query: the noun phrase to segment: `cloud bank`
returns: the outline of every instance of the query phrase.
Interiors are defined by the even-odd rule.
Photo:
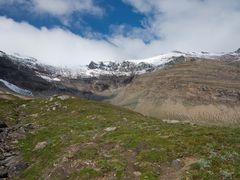
[[[48,13],[57,17],[67,16],[70,15],[75,12],[92,14],[96,15],[100,15],[103,14],[103,9],[96,5],[93,0],[43,0],[0,0],[0,5],[8,7],[15,5],[21,6],[18,8],[26,8],[34,13]]]
[[[12,53],[16,52],[25,55],[34,57],[40,60],[44,63],[55,65],[76,65],[85,64],[92,60],[98,60],[113,59],[117,58],[116,48],[105,41],[101,41],[92,39],[87,39],[76,35],[68,31],[58,28],[50,29],[44,28],[38,29],[24,22],[22,23],[18,23],[12,20],[5,17],[0,17],[0,49],[7,52]]]
[[[194,0],[196,1],[188,0],[158,0],[123,0],[123,2],[132,6],[136,12],[144,14],[146,17],[142,22],[143,27],[139,28],[127,28],[127,33],[123,25],[117,26],[110,25],[112,33],[103,39],[99,38],[95,39],[74,34],[65,29],[58,28],[48,29],[44,27],[39,29],[25,22],[18,22],[6,17],[0,17],[0,49],[11,53],[14,52],[35,57],[46,63],[56,65],[75,65],[86,64],[92,60],[96,61],[105,60],[122,60],[136,58],[143,58],[174,50],[187,51],[196,51],[225,52],[232,51],[240,47],[240,38],[239,34],[240,30],[240,2],[237,0]],[[84,13],[91,13],[97,15],[101,15],[104,11],[100,7],[96,6],[93,0],[88,1],[58,0],[33,0],[29,1],[17,0],[10,0],[8,1],[0,0],[0,5],[6,5],[6,2],[10,3],[18,1],[18,3],[30,2],[40,13],[48,13],[58,17],[66,17],[77,11]],[[96,32],[88,32],[90,34]]]

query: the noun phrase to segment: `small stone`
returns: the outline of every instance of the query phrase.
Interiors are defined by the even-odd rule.
[[[45,148],[48,144],[46,141],[42,141],[44,142],[40,142],[35,146],[34,150],[40,150]]]
[[[66,100],[70,98],[70,96],[66,95],[61,95],[63,96],[58,96],[58,99],[62,100]]]
[[[38,113],[30,115],[32,117],[37,118],[38,117]]]
[[[161,121],[171,124],[176,124],[181,122],[178,120],[168,120],[166,119]]]
[[[26,133],[25,129],[23,128],[25,127],[20,127],[19,130],[20,133]]]
[[[104,130],[108,132],[114,131],[118,128],[114,127],[109,127],[105,129]]]
[[[35,129],[35,125],[31,123],[27,124],[24,126],[26,129]]]
[[[26,104],[24,104],[19,107],[23,108],[26,108]]]
[[[138,177],[141,176],[142,173],[138,171],[136,171],[132,173],[134,174],[134,175]]]
[[[13,156],[12,155],[12,154],[8,152],[9,153],[3,153],[3,155],[5,158]]]
[[[180,169],[184,166],[184,162],[180,159],[175,159],[177,160],[173,160],[171,164],[172,164],[172,167],[176,169]]]
[[[53,107],[52,110],[55,111],[56,109],[56,107]]]
[[[17,140],[12,141],[13,144],[18,144],[20,142]]]

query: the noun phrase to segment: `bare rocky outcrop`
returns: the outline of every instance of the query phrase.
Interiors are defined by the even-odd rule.
[[[33,124],[19,125],[19,124],[12,126],[8,127],[5,122],[2,119],[0,122],[0,179],[3,178],[3,179],[7,178],[11,179],[17,176],[19,172],[23,170],[28,167],[28,165],[23,159],[21,153],[17,147],[18,140],[24,138],[26,133],[36,128],[37,127]]]

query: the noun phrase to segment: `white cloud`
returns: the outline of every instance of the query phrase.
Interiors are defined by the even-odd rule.
[[[240,30],[240,0],[180,0],[138,0],[123,0],[124,2],[133,6],[135,10],[146,15],[147,17],[148,25],[143,29],[138,29],[138,33],[141,31],[152,35],[160,38],[160,40],[154,41],[147,46],[152,49],[155,53],[157,49],[161,51],[167,51],[175,49],[189,51],[230,51],[239,47],[240,38],[239,34]],[[135,34],[136,29],[134,29],[133,34],[134,36]]]
[[[20,23],[14,21],[10,19],[4,17],[0,17],[0,49],[9,53],[13,53],[16,52],[25,55],[34,57],[40,60],[44,63],[56,65],[74,65],[87,64],[90,60],[95,60],[116,59],[118,54],[116,47],[105,41],[95,40],[91,39],[87,39],[76,35],[70,32],[59,28],[51,29],[44,28],[38,29],[24,22]]]
[[[73,13],[74,12],[87,13],[91,14],[100,15],[103,13],[103,10],[99,7],[94,4],[92,0],[48,0],[32,0],[35,10],[45,13],[48,13],[57,16],[65,16]]]
[[[98,6],[96,5],[94,0],[44,0],[0,0],[0,6],[11,6],[16,5],[20,7],[18,8],[24,8],[28,11],[32,13],[38,14],[45,13],[52,15],[61,19],[66,18],[66,17],[71,15],[75,12],[82,13],[86,13],[94,15],[102,16],[104,14],[104,10]]]

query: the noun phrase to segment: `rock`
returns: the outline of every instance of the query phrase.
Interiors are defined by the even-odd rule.
[[[4,122],[0,120],[0,128],[6,128],[9,127],[5,124],[7,123],[4,123]]]
[[[19,156],[10,156],[8,157],[2,161],[1,160],[1,165],[2,165],[6,166],[10,168],[13,167],[23,159]]]
[[[53,104],[57,107],[61,107],[61,103],[57,102],[56,102]]]
[[[142,173],[138,171],[136,171],[132,173],[134,174],[134,175],[138,177],[141,176]]]
[[[125,121],[129,120],[128,119],[124,117],[123,120]]]
[[[35,146],[34,150],[36,150],[34,151],[43,149],[49,144],[45,141],[42,141],[44,142],[40,142]]]
[[[56,109],[56,107],[53,107],[52,110],[55,111]]]
[[[161,121],[171,124],[176,124],[181,122],[178,120],[171,120],[165,119]]]
[[[177,169],[181,169],[184,165],[184,162],[180,159],[175,159],[177,160],[173,160],[171,164],[173,168]]]
[[[70,98],[70,96],[66,95],[61,95],[63,96],[58,96],[58,99],[62,100],[66,100]]]
[[[28,129],[32,129],[31,130],[36,128],[36,125],[35,125],[31,123],[27,124],[23,127],[26,128],[28,131]]]
[[[0,172],[0,179],[4,178],[2,179],[7,178],[8,178],[8,172],[5,170],[1,171]]]
[[[98,68],[98,64],[92,61],[91,61],[88,66],[89,69],[97,69]]]
[[[24,127],[20,127],[19,130],[20,133],[23,134],[27,132],[25,130]]]
[[[23,132],[19,133],[21,132],[14,132],[16,131],[9,133],[8,136],[9,137],[13,139],[21,139],[25,138],[25,134]]]
[[[240,54],[240,48],[236,50],[235,53],[236,53]]]
[[[109,127],[105,129],[104,130],[108,132],[114,131],[118,128],[114,127]]]
[[[20,162],[14,166],[14,170],[17,171],[21,171],[27,168],[29,166],[27,165],[29,164]]]
[[[19,107],[23,108],[26,108],[26,104],[23,104]]]
[[[37,118],[38,117],[38,113],[30,115],[32,117]]]

